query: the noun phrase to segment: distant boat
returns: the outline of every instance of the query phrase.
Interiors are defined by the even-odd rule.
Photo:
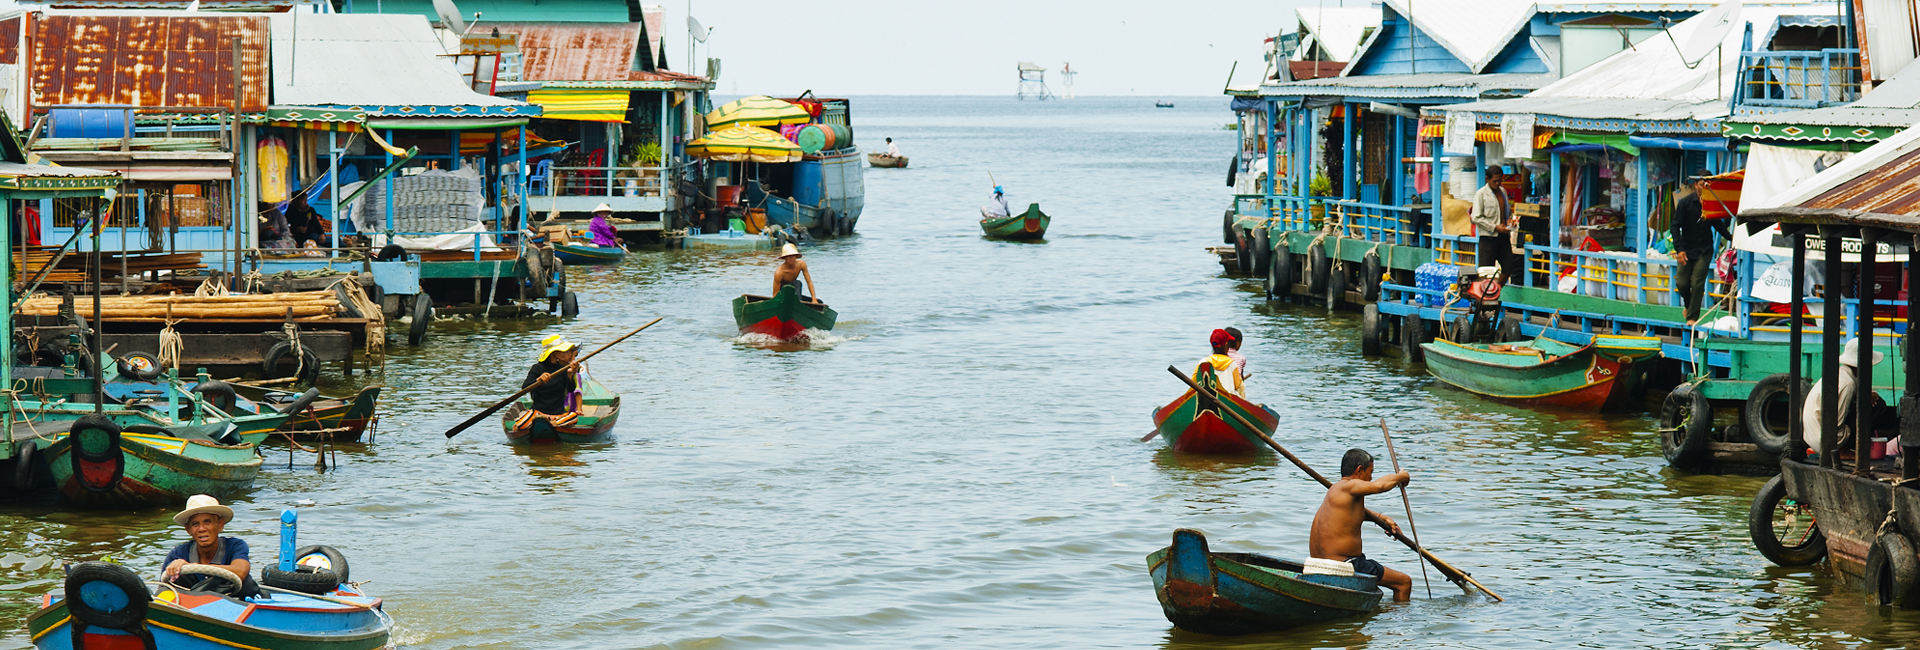
[[[907,156],[896,156],[880,153],[868,153],[868,160],[871,167],[880,168],[907,168],[909,160]]]
[[[1158,108],[1174,108],[1175,106],[1174,102],[1160,101],[1156,101],[1155,106]]]
[[[1042,240],[1050,223],[1050,217],[1039,210],[1037,203],[1032,203],[1024,213],[1001,217],[986,216],[979,221],[986,238],[1019,241]]]
[[[561,243],[552,244],[554,256],[569,264],[580,265],[600,265],[619,264],[627,256],[624,248],[600,246],[585,242]]]

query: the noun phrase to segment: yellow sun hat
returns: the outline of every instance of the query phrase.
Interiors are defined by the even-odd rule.
[[[545,362],[552,353],[571,350],[578,346],[567,339],[563,335],[555,334],[547,337],[542,340],[542,349],[537,360]]]

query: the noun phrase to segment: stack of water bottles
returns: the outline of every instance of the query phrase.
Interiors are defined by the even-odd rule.
[[[1460,282],[1460,268],[1453,265],[1437,262],[1430,262],[1417,267],[1415,274],[1415,287],[1444,295],[1448,288]],[[1443,299],[1437,295],[1420,294],[1417,302],[1424,307],[1437,307],[1442,305]],[[1464,299],[1457,299],[1448,307],[1457,308],[1465,307],[1467,303]]]

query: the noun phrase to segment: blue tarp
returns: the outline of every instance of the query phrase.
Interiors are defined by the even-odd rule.
[[[1677,149],[1691,151],[1731,151],[1728,139],[1715,137],[1697,138],[1674,138],[1635,136],[1629,136],[1628,142],[1636,147],[1650,148]]]
[[[1257,97],[1234,97],[1231,102],[1230,109],[1235,112],[1265,111],[1265,99]]]

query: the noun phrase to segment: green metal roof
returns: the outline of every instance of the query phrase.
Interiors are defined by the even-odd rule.
[[[474,12],[481,12],[481,22],[518,21],[567,22],[603,22],[622,23],[639,21],[639,3],[626,0],[455,0],[463,20],[472,22]],[[406,13],[424,15],[432,22],[439,22],[431,0],[358,0],[354,5],[354,13],[373,13],[377,11],[385,13]]]

